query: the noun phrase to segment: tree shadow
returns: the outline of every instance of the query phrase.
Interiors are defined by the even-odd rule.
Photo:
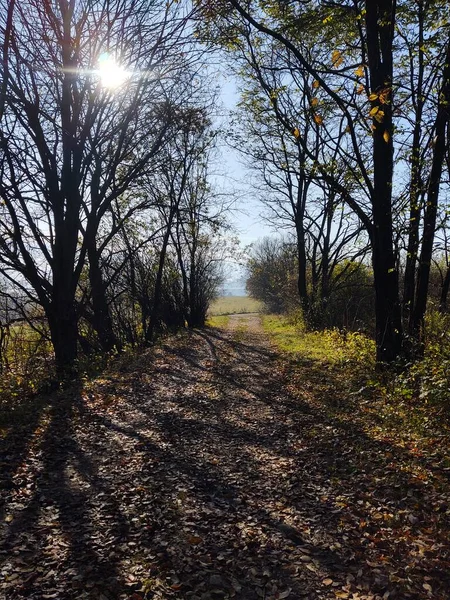
[[[7,582],[5,598],[24,598],[33,593],[57,594],[58,598],[142,598],[191,598],[195,599],[234,598],[245,600],[288,598],[333,599],[357,594],[357,598],[446,598],[450,589],[449,575],[445,565],[449,561],[448,518],[435,504],[429,487],[398,466],[433,466],[392,443],[373,439],[349,413],[343,397],[338,402],[311,396],[315,390],[292,386],[290,367],[278,369],[276,352],[267,352],[260,340],[246,337],[238,341],[225,332],[192,332],[184,345],[162,347],[164,367],[148,365],[145,379],[131,369],[125,380],[119,373],[111,386],[88,399],[81,386],[52,400],[42,442],[28,462],[37,461],[32,476],[34,487],[6,526],[5,551],[18,551],[16,565],[43,565],[31,572],[22,587]],[[319,376],[319,367],[309,363],[305,376]],[[442,536],[429,541],[441,524]],[[26,489],[26,479],[18,483],[18,491]],[[330,370],[331,389],[337,385]],[[424,582],[434,591],[425,593]],[[8,567],[7,577],[16,572]]]
[[[50,397],[45,394],[35,398],[18,398],[13,407],[2,411],[0,418],[0,455],[1,459],[0,480],[1,497],[0,522],[4,522],[6,517],[5,511],[11,494],[16,485],[15,480],[26,458],[29,447],[33,440],[46,410],[50,403]]]
[[[59,597],[73,597],[87,586],[93,598],[101,589],[107,598],[109,589],[113,598],[117,590],[124,589],[123,580],[118,576],[117,567],[109,552],[99,552],[98,543],[93,542],[103,533],[94,529],[92,518],[93,500],[100,493],[109,497],[112,491],[111,484],[100,475],[94,456],[80,446],[76,429],[82,426],[84,408],[81,393],[81,386],[75,385],[52,396],[39,440],[22,459],[33,466],[16,487],[13,499],[8,508],[12,513],[4,534],[1,550],[7,556],[3,566],[8,579],[15,581],[13,598],[26,597],[37,588],[42,593],[60,592]],[[126,539],[128,524],[119,505],[109,502],[107,507],[108,529],[108,541]]]
[[[294,560],[292,546],[300,545],[313,562],[308,564],[325,578],[340,572],[340,585],[345,586],[349,577],[355,581],[356,589],[383,595],[387,592],[405,598],[423,598],[422,579],[411,590],[407,576],[390,578],[407,564],[403,559],[413,551],[416,540],[420,543],[428,515],[417,523],[408,523],[407,518],[415,516],[417,502],[424,502],[424,491],[420,482],[412,481],[409,473],[396,472],[396,464],[411,458],[410,454],[394,445],[373,439],[354,422],[348,420],[348,407],[340,402],[323,400],[323,405],[332,407],[332,412],[319,410],[296,394],[287,394],[285,378],[274,375],[273,364],[262,363],[267,357],[276,358],[274,353],[261,352],[249,343],[238,343],[226,335],[195,334],[206,341],[205,351],[191,347],[165,350],[183,362],[175,364],[178,377],[185,371],[186,383],[195,379],[208,382],[212,370],[215,374],[220,394],[216,399],[181,386],[171,395],[169,408],[163,403],[141,403],[136,408],[152,420],[165,444],[165,455],[162,459],[179,484],[188,487],[198,503],[220,513],[220,505],[229,515],[228,527],[233,528],[238,511],[242,520],[254,520],[274,536],[281,533],[284,561]],[[250,544],[239,547],[240,564],[225,572],[219,561],[211,565],[208,572],[212,577],[220,566],[228,582],[238,577],[242,595],[245,564],[250,569],[256,556],[267,569],[278,550],[268,545],[261,556]],[[261,460],[251,454],[263,452],[292,461],[285,483],[282,479],[271,482],[271,472],[261,471]],[[282,497],[285,508],[309,531],[314,523],[314,531],[305,538],[300,529],[267,510],[275,497]],[[394,531],[404,530],[405,537],[390,544],[383,538],[377,538],[382,528]],[[251,409],[255,400],[272,411],[255,427],[255,415]],[[227,552],[227,545],[210,544],[203,539],[201,547],[212,556]],[[448,576],[442,567],[437,568],[439,589],[448,590]],[[169,496],[178,488],[173,479],[164,478],[164,488]],[[301,595],[298,581],[286,576],[282,581]],[[178,551],[183,540],[165,546],[165,554]],[[259,485],[267,486],[251,503],[250,491]],[[256,578],[241,597],[256,593]],[[214,366],[203,364],[212,356],[223,357]],[[229,418],[249,406],[251,412],[239,415],[239,422]],[[172,555],[171,570],[184,570]],[[424,505],[424,513],[433,514],[433,507]],[[252,398],[239,397],[238,391],[246,391]],[[188,587],[195,585],[187,578],[184,582]],[[373,507],[378,501],[380,509],[374,513]],[[241,484],[230,483],[230,475]],[[304,586],[305,569],[300,569]],[[230,547],[237,542],[227,539]],[[328,597],[325,590],[319,597]],[[321,428],[320,437],[314,430]],[[311,376],[324,374],[310,372]]]

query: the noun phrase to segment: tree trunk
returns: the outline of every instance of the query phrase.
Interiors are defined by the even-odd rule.
[[[325,309],[328,303],[330,291],[331,278],[330,275],[330,243],[333,224],[334,208],[334,200],[335,202],[334,194],[331,194],[325,208],[326,215],[324,215],[325,223],[325,230],[322,253],[321,260],[321,286],[320,295],[322,308]]]
[[[175,249],[177,256],[178,263],[182,278],[183,290],[184,312],[184,316],[190,328],[190,307],[189,284],[188,275],[185,266],[182,253],[180,230],[180,215],[178,212],[178,217],[176,227],[176,235],[171,234],[172,239]]]
[[[294,210],[297,248],[298,272],[297,286],[301,305],[305,319],[307,318],[310,307],[310,300],[307,287],[307,262],[305,232],[305,209],[310,181],[303,166],[304,156],[303,151],[299,148],[300,153],[299,158],[300,162],[299,169],[299,176],[297,194]]]
[[[199,271],[200,265],[198,264],[197,249],[197,240],[194,239],[192,243],[190,254],[189,277],[189,316],[188,325],[190,328],[201,327],[205,326],[206,314],[206,307],[204,302],[202,302],[202,280]]]
[[[89,243],[87,252],[89,263],[89,279],[91,290],[91,294],[93,315],[92,324],[97,333],[101,348],[106,352],[110,352],[116,349],[120,349],[120,344],[114,332],[108,303],[106,295],[106,291],[100,267],[100,257],[96,247],[95,240],[93,240]]]
[[[76,361],[77,357],[78,325],[77,313],[73,302],[61,295],[50,306],[47,316],[50,330],[50,334],[55,354],[56,369],[58,378],[63,379],[75,376],[77,369]]]
[[[167,229],[164,236],[159,258],[158,270],[155,283],[153,298],[153,304],[150,316],[148,328],[145,333],[145,340],[147,344],[152,343],[158,322],[161,299],[163,274],[167,249],[170,237],[173,218],[174,216],[174,211],[172,210],[167,223]]]
[[[447,303],[448,295],[450,287],[450,266],[448,266],[444,280],[442,285],[440,301],[440,306],[439,308],[440,312],[446,312],[447,308]]]
[[[381,231],[376,231],[373,237],[373,262],[375,294],[376,335],[377,355],[377,363],[391,363],[401,355],[403,347],[403,336],[399,296],[398,272],[395,266],[389,267],[389,265],[395,265],[395,259],[392,249],[389,245],[389,237]]]
[[[419,62],[418,69],[415,109],[415,118],[411,159],[411,176],[409,196],[409,207],[408,240],[404,278],[403,301],[403,315],[405,319],[405,323],[409,321],[409,330],[411,325],[411,317],[413,313],[416,278],[416,271],[419,247],[420,206],[422,191],[422,165],[420,161],[422,132],[422,121],[424,101],[423,93],[424,57],[424,12],[423,1],[419,0],[418,5],[418,37],[417,50]]]
[[[395,20],[395,2],[391,0],[367,0],[366,5],[367,48],[371,89],[371,113],[373,117],[373,189],[372,204],[373,226],[371,233],[375,295],[377,363],[392,363],[402,353],[403,343],[403,335],[399,296],[399,282],[393,240],[392,205],[393,158],[392,88],[393,68],[393,53],[392,48]]]
[[[190,293],[190,300],[189,317],[188,324],[189,328],[193,328],[202,327],[205,325],[206,316],[205,312],[204,307],[199,296],[198,284],[195,282],[191,288]]]
[[[73,7],[65,4],[63,12],[63,20],[64,42],[62,46],[62,60],[65,70],[62,85],[61,110],[62,144],[61,194],[55,194],[54,223],[55,235],[53,253],[51,302],[45,307],[50,329],[50,333],[54,349],[57,372],[60,378],[71,377],[77,372],[78,330],[78,318],[75,300],[77,280],[74,269],[78,243],[79,225],[79,209],[81,202],[78,178],[81,158],[80,149],[77,144],[76,123],[72,113],[72,95],[75,79],[73,67],[71,23]],[[56,187],[56,181],[49,182]]]
[[[309,308],[309,300],[307,286],[307,261],[305,245],[305,236],[303,224],[303,217],[298,211],[295,224],[296,225],[297,245],[298,272],[297,285],[300,301],[305,317],[307,316],[307,312]]]
[[[435,126],[435,133],[432,164],[427,191],[422,242],[417,281],[415,304],[411,330],[421,343],[421,350],[423,350],[423,326],[427,303],[429,282],[436,224],[439,192],[444,160],[447,149],[446,138],[446,129],[449,122],[450,88],[450,40],[447,49],[442,84],[440,89],[438,111]]]

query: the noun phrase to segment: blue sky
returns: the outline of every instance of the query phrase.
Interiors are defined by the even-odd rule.
[[[235,227],[243,247],[265,236],[275,234],[260,216],[263,207],[252,194],[251,181],[256,175],[245,169],[242,158],[238,151],[224,143],[220,153],[220,164],[218,180],[220,186],[224,191],[229,190],[235,192],[237,197],[236,208],[230,215],[230,219]],[[228,126],[228,114],[235,108],[239,98],[235,80],[230,76],[226,76],[222,73],[220,77],[221,99],[224,106],[224,127]]]

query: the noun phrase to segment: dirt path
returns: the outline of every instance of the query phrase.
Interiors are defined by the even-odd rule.
[[[174,339],[136,359],[123,360],[117,370],[70,393],[60,394],[28,428],[4,438],[3,496],[0,598],[127,600],[158,599],[331,599],[446,598],[449,587],[443,560],[449,560],[443,542],[435,539],[432,554],[421,553],[417,521],[424,518],[413,509],[422,490],[409,494],[402,474],[393,474],[393,484],[381,478],[392,461],[392,449],[370,442],[351,420],[339,421],[321,413],[308,391],[309,381],[300,393],[290,390],[289,370],[266,340],[257,315],[231,316],[227,330],[198,331]],[[397,541],[395,523],[399,511],[405,511],[410,540]],[[391,528],[380,537],[376,532]]]

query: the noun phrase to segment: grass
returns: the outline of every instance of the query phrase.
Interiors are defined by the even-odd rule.
[[[24,404],[40,390],[42,386],[53,374],[53,362],[50,342],[26,323],[15,323],[9,330],[3,346],[1,359],[0,406],[2,416],[10,409],[14,411]]]
[[[210,327],[225,328],[227,327],[229,320],[229,315],[212,315],[207,318],[206,325]]]
[[[307,332],[302,324],[284,316],[266,315],[263,319],[263,327],[275,345],[285,354],[294,372],[293,384],[300,392],[303,388],[314,389],[321,402],[333,416],[358,419],[370,436],[379,439],[397,437],[404,443],[416,443],[425,447],[439,439],[448,439],[450,435],[450,372],[450,332],[444,342],[441,331],[448,331],[442,318],[428,326],[430,330],[427,353],[422,361],[407,365],[400,371],[391,370],[377,371],[375,367],[375,343],[361,333],[343,333],[336,330]]]
[[[260,312],[262,308],[262,304],[258,301],[247,296],[225,296],[219,298],[214,302],[212,304],[209,311],[209,317],[213,317],[221,315],[226,315],[243,313],[243,314],[256,312]]]
[[[269,334],[276,345],[283,351],[309,359],[331,364],[344,364],[348,362],[361,363],[372,366],[375,353],[375,343],[362,334],[353,332],[343,334],[335,329],[323,331],[307,331],[302,323],[286,317],[277,315],[265,315],[262,322],[265,331]]]

